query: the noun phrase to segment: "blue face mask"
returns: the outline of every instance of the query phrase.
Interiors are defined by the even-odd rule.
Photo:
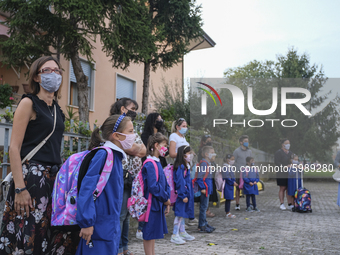
[[[183,135],[185,135],[187,131],[187,128],[180,128],[182,129],[178,131]]]
[[[243,145],[244,146],[247,148],[248,148],[249,144],[248,142],[244,142]]]
[[[255,166],[255,163],[251,163],[251,166]]]
[[[41,76],[41,81],[40,85],[47,91],[51,93],[52,93],[56,92],[59,88],[61,84],[62,78],[62,76],[53,72],[51,73],[42,73]]]

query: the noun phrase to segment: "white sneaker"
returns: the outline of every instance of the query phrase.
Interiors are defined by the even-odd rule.
[[[240,210],[240,204],[239,206],[235,206],[235,210]]]
[[[181,245],[181,244],[185,244],[187,242],[185,241],[178,235],[172,235],[171,238],[170,242],[171,241],[173,243]]]
[[[288,205],[288,209],[290,209],[290,210],[294,208],[294,205],[290,205],[289,207]]]
[[[195,218],[192,220],[188,220],[188,221],[187,225],[191,226],[196,225],[198,224],[198,220]]]
[[[142,240],[143,240],[143,233],[144,232],[140,231],[137,230],[136,234],[136,238]]]
[[[190,241],[195,240],[195,237],[190,235],[186,232],[182,232],[181,234],[180,232],[180,236],[183,240],[187,241]]]
[[[281,204],[280,207],[281,210],[286,210],[286,208],[284,204]]]

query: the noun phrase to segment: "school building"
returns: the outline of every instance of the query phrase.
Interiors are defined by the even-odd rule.
[[[89,105],[90,111],[89,115],[90,125],[92,126],[96,119],[100,124],[108,117],[110,106],[115,102],[117,98],[126,97],[132,98],[136,100],[140,106],[138,112],[140,112],[142,103],[143,83],[143,76],[144,64],[131,64],[128,69],[124,70],[113,68],[109,60],[105,53],[101,51],[102,46],[98,39],[93,45],[96,48],[93,50],[94,70],[90,67],[88,60],[81,56],[81,63],[84,73],[89,77],[88,81],[89,93]],[[77,95],[77,85],[71,62],[66,60],[61,55],[61,65],[64,70],[62,88],[62,97],[58,103],[65,112],[67,106],[77,109],[78,104]],[[151,72],[150,79],[150,87],[149,112],[155,111],[152,95],[152,88],[159,94],[163,79],[167,82],[173,82],[177,81],[178,86],[183,86],[183,80],[184,66],[182,62],[172,68],[164,71],[159,67],[156,72]],[[0,84],[8,83],[12,86],[17,97],[28,92],[27,77],[25,74],[28,70],[29,66],[15,67],[4,66],[0,68]],[[204,32],[200,39],[192,41],[189,47],[190,51],[211,48],[215,46],[215,42]],[[0,23],[0,40],[5,40],[10,37],[7,26]],[[0,21],[6,21],[6,13],[0,12]],[[2,66],[2,56],[3,54],[0,48],[0,66]]]

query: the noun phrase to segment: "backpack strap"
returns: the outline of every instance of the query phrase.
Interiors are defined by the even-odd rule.
[[[114,161],[114,157],[112,149],[107,147],[98,147],[106,150],[107,154],[106,160],[103,168],[101,172],[100,177],[95,190],[94,189],[93,196],[94,200],[96,200],[98,196],[102,193],[109,179],[111,174]]]
[[[149,217],[151,209],[152,199],[152,195],[149,191],[148,202],[148,204],[146,213],[145,218],[145,222],[148,222]],[[152,162],[155,169],[156,175],[156,180],[158,183],[159,176],[158,167],[155,161],[154,160],[149,158],[144,161],[142,169],[147,162]]]
[[[208,195],[208,186],[205,181],[208,175],[209,175],[209,171],[206,171],[206,172],[203,178],[203,181],[206,188],[206,198]],[[197,180],[198,174],[197,170],[195,173],[195,177],[192,181],[193,187],[194,185],[194,184]],[[206,160],[202,160],[195,166],[199,166],[202,162],[203,164],[203,162],[207,164],[207,168],[209,165],[209,164]]]

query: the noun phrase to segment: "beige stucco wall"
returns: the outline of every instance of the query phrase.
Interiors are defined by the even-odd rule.
[[[116,96],[116,75],[119,74],[136,81],[136,99],[139,104],[139,113],[142,107],[143,81],[143,64],[132,64],[127,70],[114,69],[105,53],[102,52],[100,43],[93,44],[96,48],[93,53],[93,57],[95,61],[94,82],[94,107],[93,111],[90,111],[90,123],[92,128],[96,119],[99,125],[108,117],[110,106],[115,102]],[[160,68],[155,72],[151,72],[151,78],[149,94],[150,98],[148,103],[153,107],[149,107],[149,112],[155,111],[152,99],[152,92],[151,85],[157,94],[162,84],[162,78],[167,82],[169,82],[177,80],[177,84],[182,87],[182,63],[181,63],[166,71],[164,71]],[[59,104],[64,111],[69,104],[70,68],[70,62],[61,57],[61,64],[64,70],[62,88],[62,97],[59,101]],[[19,85],[19,94],[23,94],[24,92],[21,84],[27,83],[27,77],[24,76],[24,72],[28,72],[25,66],[22,71],[19,79],[12,69],[7,70],[5,66],[0,69],[0,75],[3,75],[3,80],[11,85]]]

